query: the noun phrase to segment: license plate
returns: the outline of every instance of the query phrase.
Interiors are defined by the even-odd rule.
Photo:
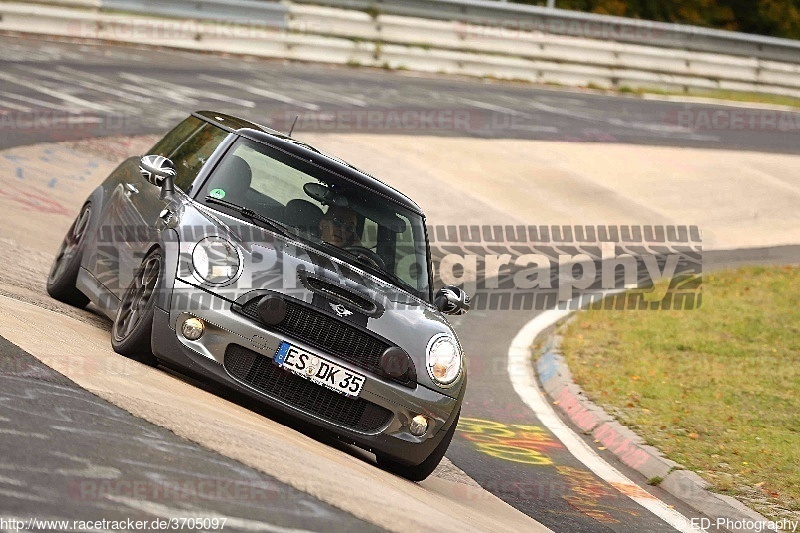
[[[366,380],[365,376],[351,371],[335,363],[283,341],[275,354],[274,361],[279,366],[299,376],[344,395],[351,397],[358,397]]]

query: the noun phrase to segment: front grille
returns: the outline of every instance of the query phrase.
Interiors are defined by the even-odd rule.
[[[265,394],[285,402],[298,409],[335,424],[365,433],[375,433],[384,428],[391,420],[392,412],[382,407],[360,398],[352,399],[332,391],[280,368],[267,357],[238,345],[230,344],[226,350],[224,364],[227,371],[234,377]]]
[[[286,298],[286,316],[280,324],[266,326],[270,329],[299,340],[361,368],[383,376],[380,364],[381,355],[390,345],[353,326]],[[261,296],[251,300],[241,307],[233,306],[234,310],[263,325],[258,314],[257,306]],[[407,377],[394,380],[403,385],[413,387],[415,372],[409,372]]]

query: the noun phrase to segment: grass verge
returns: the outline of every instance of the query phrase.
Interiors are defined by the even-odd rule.
[[[750,92],[722,90],[689,90],[688,92],[659,90],[654,88],[642,89],[633,89],[626,87],[621,87],[618,92],[623,93],[642,95],[649,94],[668,96],[688,96],[713,99],[752,103],[758,103],[787,106],[800,108],[800,98],[784,95]]]
[[[583,387],[589,397],[674,460],[699,473],[719,492],[735,496],[772,519],[800,518],[800,267],[753,267],[704,276],[703,305],[699,310],[650,312],[623,311],[581,312],[567,329],[562,349],[576,382]]]

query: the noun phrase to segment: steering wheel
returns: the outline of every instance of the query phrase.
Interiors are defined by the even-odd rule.
[[[387,269],[382,258],[377,253],[370,249],[363,246],[348,246],[343,248],[345,250],[355,255],[358,260],[384,271]]]

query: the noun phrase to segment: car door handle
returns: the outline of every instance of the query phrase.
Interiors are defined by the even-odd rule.
[[[131,194],[138,194],[139,192],[138,188],[132,184],[128,183],[125,183],[124,186],[126,194],[130,195]]]

